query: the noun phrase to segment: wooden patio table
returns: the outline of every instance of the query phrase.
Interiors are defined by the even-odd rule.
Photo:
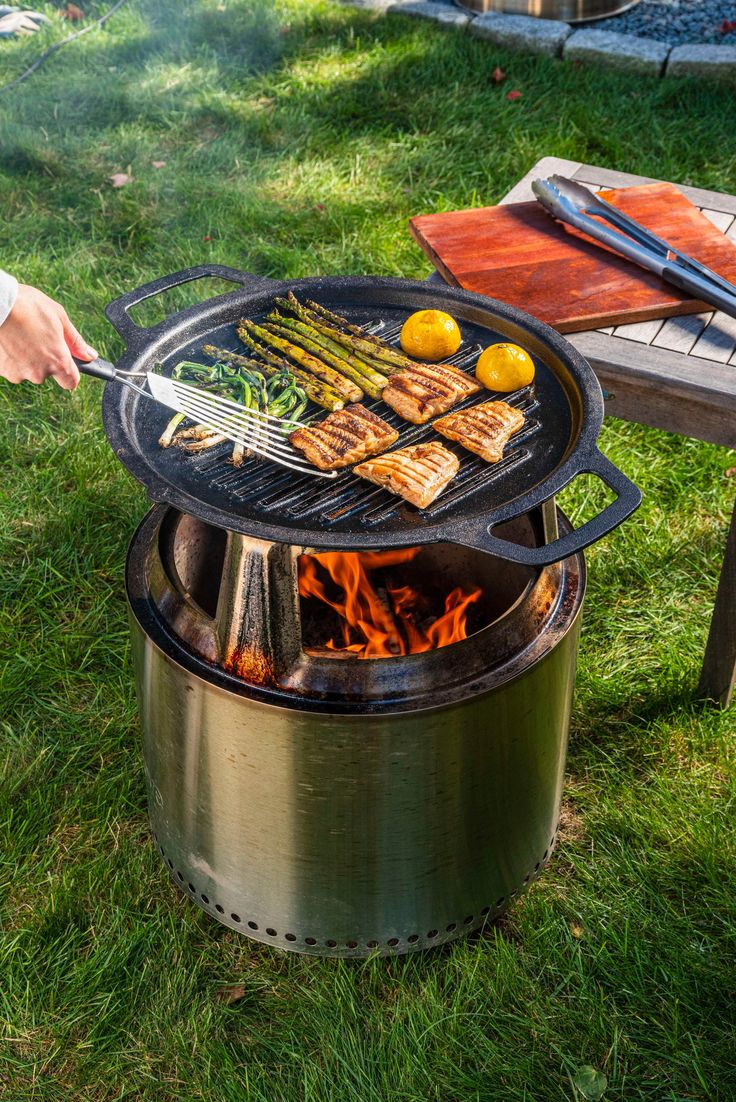
[[[616,417],[736,449],[736,320],[718,311],[706,313],[654,320],[565,335],[591,363],[604,391],[606,413]],[[736,506],[731,521],[698,689],[699,694],[728,707],[736,679]],[[534,200],[531,181],[557,173],[596,188],[617,188],[658,182],[651,178],[628,174],[560,158],[541,158],[500,202],[504,204]],[[736,241],[736,196],[677,184],[678,188],[720,229]]]

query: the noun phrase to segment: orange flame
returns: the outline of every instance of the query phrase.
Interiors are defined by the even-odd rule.
[[[397,585],[387,578],[377,582],[371,575],[372,570],[410,563],[420,551],[420,547],[383,552],[332,552],[311,556],[301,555],[299,562],[299,593],[302,598],[316,598],[334,610],[340,617],[342,638],[330,638],[324,645],[330,649],[351,652],[362,658],[387,657],[417,653],[445,646],[466,638],[468,609],[483,595],[480,587],[468,592],[457,586],[445,597],[443,612],[435,618],[431,617],[428,599],[420,590],[409,585]]]

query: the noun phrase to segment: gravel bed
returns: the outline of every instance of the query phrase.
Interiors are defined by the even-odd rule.
[[[641,0],[633,8],[615,16],[573,24],[574,29],[597,29],[652,38],[672,45],[699,44],[736,46],[736,0]],[[436,4],[453,5],[456,0],[431,0]],[[733,30],[727,30],[724,24],[734,24]]]
[[[674,45],[694,44],[698,43],[736,46],[736,0],[642,0],[636,6],[618,15],[577,25],[592,28],[647,37]],[[723,23],[734,23],[734,30],[723,33]]]

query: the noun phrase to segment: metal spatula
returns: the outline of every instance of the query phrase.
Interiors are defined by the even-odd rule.
[[[273,416],[265,412],[248,409],[236,402],[200,388],[150,372],[123,372],[107,361],[99,358],[90,362],[75,360],[80,372],[92,377],[121,383],[141,396],[174,410],[260,455],[280,465],[299,472],[332,479],[338,475],[336,471],[320,471],[300,455],[286,440],[285,434],[299,427],[299,422]],[[134,379],[140,380],[143,385],[139,385]]]

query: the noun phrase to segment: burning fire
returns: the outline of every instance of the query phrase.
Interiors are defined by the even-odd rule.
[[[324,644],[328,649],[353,652],[360,658],[388,657],[417,653],[439,648],[467,638],[467,611],[483,594],[479,587],[467,593],[459,586],[452,589],[444,598],[444,611],[434,616],[429,597],[420,590],[391,578],[387,569],[411,562],[420,552],[420,547],[383,552],[331,552],[312,556],[302,555],[299,561],[299,592],[302,598],[316,598],[337,612],[341,620],[341,638],[331,638]]]

